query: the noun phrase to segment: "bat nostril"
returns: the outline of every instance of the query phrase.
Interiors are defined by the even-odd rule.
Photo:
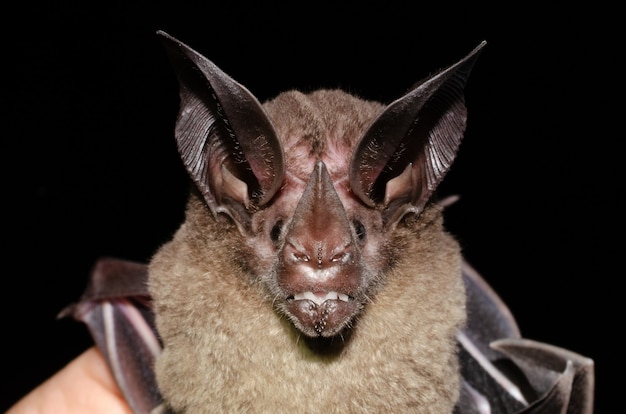
[[[341,252],[341,253],[333,255],[330,260],[330,262],[336,265],[341,265],[346,264],[350,262],[352,256],[350,252]]]
[[[293,252],[292,257],[295,262],[309,262],[311,257],[304,253],[294,253]]]
[[[309,266],[313,266],[319,269],[329,268],[335,266],[342,266],[354,263],[358,255],[354,247],[350,244],[341,247],[333,248],[326,242],[320,242],[312,243],[308,242],[304,243],[299,240],[289,239],[284,247],[283,254],[286,264],[296,264],[309,263]]]

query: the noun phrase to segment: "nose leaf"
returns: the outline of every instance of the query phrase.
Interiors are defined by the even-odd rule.
[[[298,293],[307,291],[323,293],[334,291],[344,294],[348,294],[358,287],[359,275],[355,270],[358,260],[359,250],[352,232],[351,225],[341,201],[334,187],[324,162],[318,161],[311,175],[294,213],[293,219],[287,232],[282,253],[283,271],[281,275],[281,285],[290,293]]]

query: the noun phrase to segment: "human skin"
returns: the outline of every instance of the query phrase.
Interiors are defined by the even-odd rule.
[[[60,413],[71,414],[76,413],[133,414],[125,402],[109,370],[103,357],[94,346],[85,351],[40,385],[31,391],[11,407],[5,414],[45,414]]]

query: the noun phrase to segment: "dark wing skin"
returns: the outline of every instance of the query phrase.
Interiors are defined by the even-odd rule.
[[[593,360],[559,347],[522,338],[514,318],[507,307],[480,275],[468,264],[464,262],[463,275],[467,292],[468,324],[458,335],[463,381],[460,400],[453,414],[544,414],[593,414],[594,364]],[[133,412],[138,414],[164,412],[152,368],[155,357],[160,353],[161,347],[153,323],[153,316],[146,287],[147,265],[113,258],[105,258],[98,261],[94,267],[89,285],[79,302],[69,306],[61,312],[60,317],[70,316],[87,325],[96,344],[105,357],[120,389]]]
[[[466,327],[456,335],[460,344],[463,385],[460,400],[454,414],[534,413],[593,414],[594,380],[594,364],[593,360],[559,347],[522,338],[513,316],[507,307],[481,276],[468,264],[464,262],[463,273],[467,295],[468,321]]]
[[[149,413],[160,404],[161,400],[152,367],[156,356],[161,352],[161,345],[156,334],[146,283],[148,272],[145,264],[110,258],[104,258],[97,261],[93,269],[88,287],[78,303],[67,306],[58,317],[70,316],[77,320],[86,324],[97,346],[105,358],[118,385],[128,404],[134,413]]]

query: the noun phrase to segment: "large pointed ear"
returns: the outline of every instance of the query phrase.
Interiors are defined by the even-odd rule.
[[[466,122],[466,110],[463,91],[473,65],[485,43],[484,41],[459,62],[428,77],[411,88],[404,96],[388,105],[363,135],[352,157],[350,169],[350,182],[352,190],[367,206],[383,206],[386,226],[394,226],[407,212],[420,213],[453,162],[465,130]]]
[[[285,166],[282,146],[270,121],[257,99],[243,86],[232,79],[210,61],[186,45],[164,32],[159,30],[166,50],[178,76],[180,88],[180,106],[175,132],[179,152],[188,172],[213,214],[224,213],[230,215],[242,230],[248,227],[251,212],[267,203],[281,186]]]

